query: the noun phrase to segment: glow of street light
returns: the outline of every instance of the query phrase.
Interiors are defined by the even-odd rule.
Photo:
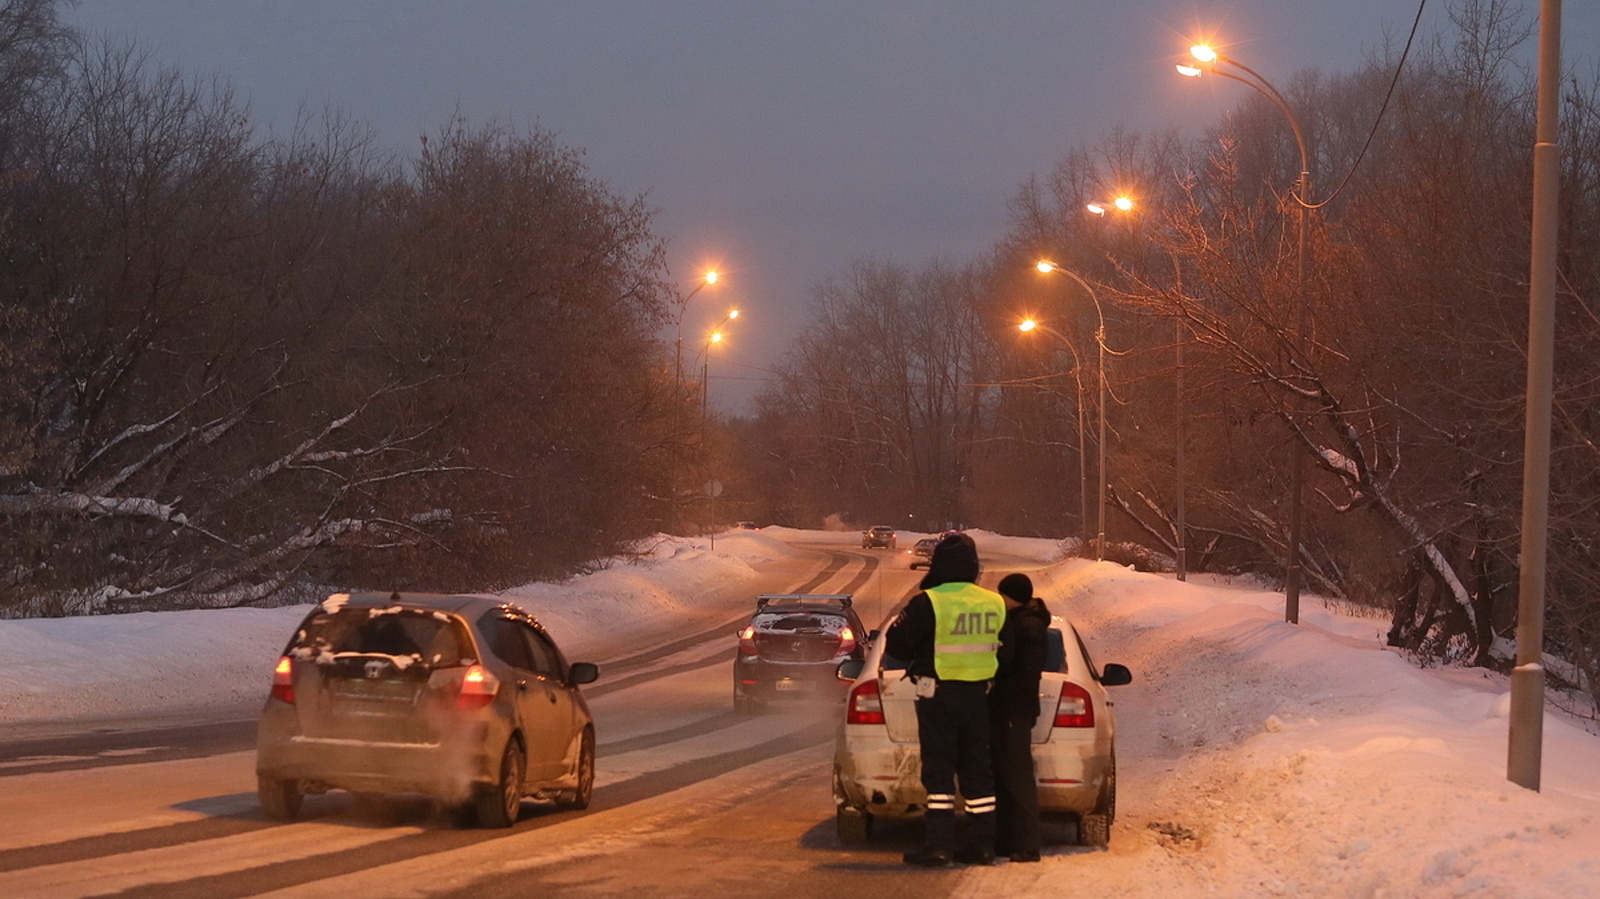
[[[1175,67],[1178,73],[1186,77],[1199,77],[1203,74],[1203,70],[1197,67],[1190,66],[1183,64],[1177,64]]]
[[[1039,325],[1036,321],[1030,318],[1028,319],[1024,319],[1018,326],[1019,330],[1023,332],[1029,332],[1035,329]]]
[[[1055,271],[1057,267],[1055,263],[1047,260],[1041,260],[1036,263],[1036,269],[1042,273],[1049,273]]]
[[[737,319],[740,314],[740,310],[734,309],[729,312],[728,316],[727,316],[729,320]]]
[[[1095,215],[1100,216],[1105,215],[1107,211],[1104,206],[1098,203],[1093,202],[1086,204],[1087,211]],[[1041,269],[1041,271],[1049,271],[1046,269]]]
[[[1215,50],[1208,46],[1203,44],[1196,44],[1189,49],[1192,57],[1197,60],[1204,63],[1211,63],[1217,61],[1218,55]]]
[[[714,270],[709,270],[704,274],[703,279],[706,284],[715,284],[719,277],[719,273]]]
[[[1131,198],[1124,196],[1119,196],[1113,201],[1113,205],[1121,211],[1129,211],[1134,207],[1134,202]]]
[[[719,343],[723,340],[723,335],[719,330],[710,334],[709,341],[711,343]]]

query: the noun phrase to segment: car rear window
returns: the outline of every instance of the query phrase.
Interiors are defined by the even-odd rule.
[[[813,612],[769,612],[755,615],[750,625],[758,631],[767,632],[794,632],[823,630],[836,633],[848,626],[848,619],[842,615]]]
[[[322,663],[353,655],[384,655],[395,659],[399,668],[419,661],[431,668],[454,667],[473,663],[471,645],[461,621],[443,612],[397,608],[344,608],[331,612],[321,608],[308,617],[289,646],[288,654]]]

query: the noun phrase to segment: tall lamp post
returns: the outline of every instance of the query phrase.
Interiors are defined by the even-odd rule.
[[[1203,44],[1190,47],[1191,56],[1200,66],[1180,64],[1175,68],[1182,75],[1195,78],[1208,73],[1233,80],[1246,85],[1273,103],[1285,117],[1293,134],[1299,153],[1300,171],[1294,193],[1298,214],[1295,328],[1295,349],[1302,348],[1305,337],[1305,291],[1307,250],[1306,237],[1308,212],[1311,206],[1310,193],[1309,157],[1301,126],[1282,93],[1257,72]],[[1285,619],[1291,623],[1298,623],[1301,570],[1300,557],[1304,468],[1304,454],[1297,445],[1291,458],[1290,513],[1285,581]],[[1243,72],[1242,76],[1222,69],[1225,64]]]
[[[1186,581],[1187,568],[1186,487],[1186,415],[1184,377],[1184,350],[1188,332],[1187,323],[1181,313],[1174,316],[1175,330],[1176,419],[1175,426],[1176,435],[1175,484],[1176,499],[1175,518],[1175,580]],[[1118,196],[1114,200],[1090,202],[1085,205],[1086,211],[1103,218],[1113,210],[1126,213],[1132,211],[1136,205],[1132,197]],[[1181,268],[1176,255],[1169,250],[1174,266],[1177,291],[1181,298]]]
[[[701,424],[701,447],[704,454],[709,424],[709,412],[708,397],[710,349],[715,344],[720,344],[724,338],[724,328],[731,322],[739,317],[740,313],[739,309],[732,309],[708,334],[701,352],[702,363],[701,396],[702,419]],[[711,533],[710,540],[711,549],[715,550],[715,516],[716,498],[722,489],[721,482],[713,478],[706,483],[706,493],[710,500]]]
[[[720,275],[716,270],[708,270],[693,289],[679,301],[675,324],[676,351],[675,358],[675,382],[681,389],[683,372],[682,371],[682,323],[690,300],[707,286],[714,285],[718,282]]]
[[[1098,383],[1098,399],[1097,500],[1098,508],[1096,546],[1096,560],[1103,559],[1106,531],[1106,500],[1107,480],[1106,457],[1106,406],[1105,325],[1102,308],[1096,292],[1090,284],[1075,273],[1047,260],[1040,260],[1035,267],[1043,274],[1060,273],[1070,277],[1086,291],[1093,302],[1097,316],[1096,344],[1098,349],[1097,379]],[[1052,331],[1029,318],[1019,325],[1020,330],[1027,332],[1037,329],[1052,333],[1059,339],[1066,340],[1059,333]]]
[[[720,276],[716,270],[707,270],[694,288],[680,299],[674,321],[675,335],[675,369],[673,387],[672,407],[673,427],[672,442],[676,444],[682,424],[680,406],[684,392],[684,382],[682,361],[683,349],[682,323],[690,301],[705,287],[716,284]],[[674,453],[669,489],[668,516],[668,532],[675,532],[678,527],[679,478],[682,460],[681,455]]]
[[[1544,704],[1543,633],[1548,536],[1549,486],[1551,446],[1560,159],[1560,0],[1541,0],[1531,241],[1529,323],[1516,660],[1511,679],[1507,774],[1509,780],[1531,790],[1540,790]]]

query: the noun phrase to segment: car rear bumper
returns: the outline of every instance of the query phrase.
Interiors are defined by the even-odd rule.
[[[894,743],[886,738],[880,725],[846,725],[836,745],[834,764],[834,797],[837,806],[881,817],[906,817],[922,814],[927,796],[921,782],[920,749],[916,743]],[[1111,768],[1110,747],[1097,748],[1094,743],[1068,744],[1039,743],[1033,749],[1041,812],[1091,812],[1096,806]]]
[[[844,657],[820,662],[777,662],[764,660],[757,656],[740,656],[735,660],[734,677],[735,694],[762,701],[823,698],[831,700],[842,698],[849,685],[838,680],[836,672]]]
[[[499,754],[505,738],[490,739],[485,722],[476,722],[434,743],[359,740],[309,736],[299,733],[291,715],[264,715],[258,731],[257,776],[299,782],[304,792],[316,793],[332,789],[379,793],[418,792],[458,801],[470,797],[475,787],[492,785],[498,780]]]

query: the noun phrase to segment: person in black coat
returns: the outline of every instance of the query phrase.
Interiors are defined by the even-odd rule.
[[[1014,572],[1003,577],[997,588],[1008,606],[998,656],[999,665],[989,697],[996,804],[996,853],[1017,862],[1032,862],[1040,860],[1041,839],[1037,788],[1031,750],[1031,734],[1039,713],[1039,685],[1048,657],[1048,632],[1051,616],[1043,601],[1034,595],[1030,577]]]

